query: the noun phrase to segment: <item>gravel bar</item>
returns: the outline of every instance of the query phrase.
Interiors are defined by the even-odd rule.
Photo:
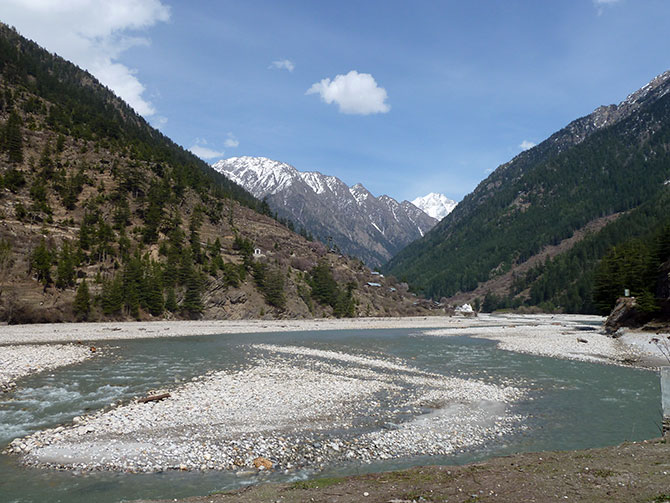
[[[376,329],[426,329],[486,327],[502,325],[512,323],[519,325],[548,325],[555,320],[567,323],[602,323],[605,318],[594,316],[572,315],[499,315],[481,314],[477,317],[449,316],[362,318],[340,319],[276,320],[213,320],[129,322],[75,323],[19,325],[0,326],[0,345],[30,343],[43,343],[93,341],[166,337],[201,336],[205,335],[305,331]]]
[[[252,362],[242,370],[213,372],[171,389],[156,390],[151,393],[171,393],[167,399],[143,403],[137,401],[74,419],[72,424],[39,432],[12,442],[5,452],[20,455],[24,464],[78,470],[109,470],[139,472],[155,472],[169,470],[233,470],[240,473],[271,468],[277,470],[320,469],[333,462],[348,461],[368,462],[405,456],[450,454],[522,429],[522,418],[511,411],[512,404],[525,394],[515,382],[496,385],[424,372],[399,359],[382,359],[375,355],[346,353],[301,347],[266,344],[249,345]]]
[[[58,344],[50,345],[30,345],[0,346],[0,391],[8,391],[16,386],[15,380],[31,374],[53,369],[62,366],[78,363],[90,357],[94,354],[88,346],[72,344],[66,345]]]
[[[584,324],[582,320],[566,320],[564,316],[556,316],[557,320],[550,323],[533,323],[527,318],[510,318],[510,323],[493,326],[474,326],[429,330],[421,331],[422,335],[439,336],[469,336],[497,341],[499,349],[529,354],[599,363],[615,364],[629,366],[656,366],[651,361],[651,354],[632,344],[627,341],[600,333],[600,327]]]

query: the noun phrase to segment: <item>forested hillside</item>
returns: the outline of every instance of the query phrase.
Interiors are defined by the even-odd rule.
[[[419,303],[391,278],[378,279],[379,287],[366,286],[374,277],[360,262],[343,257],[299,236],[272,218],[267,206],[152,127],[94,77],[0,24],[0,318],[10,322],[176,317],[244,318],[249,317],[308,317],[318,315],[404,314],[425,312]]]
[[[652,233],[668,221],[667,204],[670,174],[670,73],[666,72],[616,106],[601,107],[592,114],[575,121],[537,146],[498,168],[425,237],[406,248],[389,263],[386,269],[434,298],[475,291],[487,309],[533,305],[573,312],[593,312],[597,309],[593,299],[594,271],[600,258],[617,243]],[[503,277],[507,279],[494,289],[483,299],[487,287]]]

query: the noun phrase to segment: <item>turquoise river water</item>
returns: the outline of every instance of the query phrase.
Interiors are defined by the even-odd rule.
[[[106,342],[103,355],[83,363],[22,379],[15,391],[0,396],[0,450],[17,437],[70,421],[75,416],[105,407],[117,400],[129,400],[154,388],[174,386],[176,379],[187,380],[211,370],[236,370],[248,361],[247,345],[258,343],[289,344],[349,353],[403,358],[415,367],[429,372],[493,382],[511,379],[528,392],[525,398],[512,406],[512,412],[527,416],[523,431],[449,457],[411,458],[369,464],[351,463],[332,466],[321,472],[266,473],[241,477],[227,472],[197,473],[171,472],[148,474],[56,471],[22,467],[13,456],[0,455],[0,502],[115,502],[146,498],[178,498],[235,488],[252,483],[303,479],[312,476],[342,475],[403,468],[419,464],[459,464],[520,451],[579,449],[617,444],[625,441],[652,438],[659,435],[660,411],[659,377],[653,372],[613,366],[531,356],[498,350],[491,341],[466,337],[430,337],[413,330],[345,330],[328,332],[227,335]]]

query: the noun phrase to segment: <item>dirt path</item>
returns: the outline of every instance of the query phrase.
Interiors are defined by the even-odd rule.
[[[289,484],[269,484],[249,487],[238,491],[180,500],[184,503],[252,503],[277,502],[288,503],[309,502],[350,503],[469,502],[572,502],[576,501],[626,503],[636,502],[655,503],[670,502],[670,443],[659,439],[637,443],[627,443],[620,446],[580,451],[530,453],[492,459],[484,462],[462,466],[445,466],[419,467],[402,471],[333,479],[317,479]]]

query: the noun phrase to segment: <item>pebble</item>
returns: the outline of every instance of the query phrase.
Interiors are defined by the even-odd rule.
[[[35,373],[51,370],[58,367],[78,363],[95,355],[88,347],[74,344],[53,344],[49,345],[26,345],[0,346],[0,391],[9,391],[16,386],[15,380]],[[95,354],[100,354],[99,349]]]
[[[561,315],[562,324],[547,323],[547,315],[506,315],[510,320],[514,320],[514,324],[484,327],[480,326],[458,327],[423,331],[422,335],[443,336],[463,336],[471,335],[480,338],[498,341],[498,348],[509,351],[566,359],[630,366],[631,361],[639,360],[643,355],[639,348],[595,331],[585,333],[583,329],[585,322],[602,322],[600,317],[581,317]],[[576,337],[586,340],[588,344],[576,343]]]
[[[352,354],[304,347],[258,344],[250,346],[251,363],[238,371],[209,372],[195,380],[175,385],[167,399],[149,404],[131,402],[74,419],[72,424],[38,432],[10,444],[6,451],[20,455],[24,464],[74,470],[110,470],[140,472],[175,470],[231,470],[238,474],[251,470],[321,469],[330,463],[347,460],[366,463],[405,456],[450,454],[517,430],[523,418],[510,412],[508,407],[525,394],[511,382],[498,385],[426,372],[396,358],[384,360],[376,355]],[[153,390],[157,394],[169,390]]]

